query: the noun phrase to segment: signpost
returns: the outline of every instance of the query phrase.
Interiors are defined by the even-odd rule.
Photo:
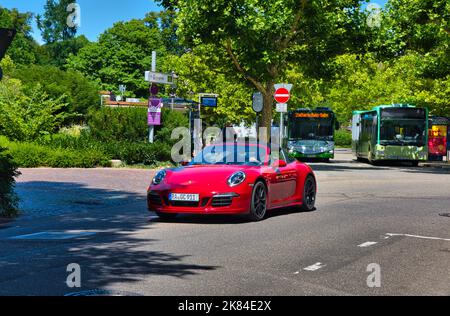
[[[170,84],[170,85],[174,84],[174,78],[172,74],[158,73],[160,72],[152,71],[146,71],[145,74],[145,80],[149,82],[160,84]]]
[[[256,114],[256,132],[258,135],[259,121],[259,112],[260,114],[263,110],[264,106],[264,98],[262,93],[261,92],[257,92],[253,94],[252,101],[252,106],[253,110]]]
[[[287,103],[288,103],[291,97],[291,91],[294,85],[290,84],[278,84],[276,85],[275,86],[275,92],[274,96],[275,100],[277,103],[276,109],[279,114],[280,112],[280,144],[283,144],[284,132],[284,121],[283,114],[288,112],[288,107]]]

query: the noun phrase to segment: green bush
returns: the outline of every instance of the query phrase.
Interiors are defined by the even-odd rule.
[[[68,115],[64,112],[66,104],[61,101],[61,98],[54,100],[49,98],[45,93],[42,88],[38,85],[26,94],[20,80],[5,78],[0,84],[0,134],[4,135],[13,140],[26,141],[33,140],[42,135],[51,133],[57,130]]]
[[[346,130],[337,130],[335,134],[335,142],[337,147],[339,147],[350,148],[352,144],[352,133]]]
[[[92,137],[98,140],[105,142],[125,141],[132,142],[146,142],[148,138],[147,108],[105,108],[99,110],[91,111],[88,118],[88,123]],[[171,132],[177,127],[188,127],[188,119],[186,114],[167,109],[163,109],[162,114],[162,125],[155,128],[155,140],[164,143],[171,143]]]
[[[94,149],[85,149],[81,150],[51,147],[35,143],[22,143],[10,142],[4,137],[0,137],[0,146],[7,146],[15,164],[24,168],[46,167],[59,168],[82,168],[105,167],[110,167],[110,157],[102,151]]]
[[[11,156],[5,148],[0,147],[0,216],[5,217],[12,217],[18,214],[18,198],[14,191],[15,179],[19,174]]]
[[[118,141],[127,141],[136,142],[145,141],[148,137],[147,114],[147,108],[109,108],[105,107],[95,111],[91,111],[88,117],[88,125],[90,129],[92,137],[103,142]]]
[[[61,150],[67,148],[77,151],[86,151],[84,150],[104,152],[103,153],[112,159],[120,160],[129,165],[141,164],[148,165],[154,165],[163,162],[171,161],[171,145],[158,142],[152,144],[141,142],[114,141],[102,142],[95,139],[85,132],[82,132],[81,137],[76,137],[60,134],[42,137],[37,142],[39,145],[49,147],[57,150]]]
[[[20,79],[26,89],[31,91],[38,83],[44,92],[52,99],[62,98],[63,102],[68,104],[67,113],[86,115],[90,108],[96,108],[100,107],[100,99],[98,93],[99,88],[96,83],[92,82],[76,71],[64,71],[56,67],[52,66],[26,65],[28,66],[20,66],[10,75],[15,78]],[[77,122],[81,120],[81,116],[77,115],[66,119],[65,123]]]

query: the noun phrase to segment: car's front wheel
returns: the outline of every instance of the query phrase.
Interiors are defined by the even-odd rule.
[[[177,214],[170,213],[166,213],[156,212],[156,214],[160,219],[165,220],[174,220],[177,216]]]
[[[315,208],[317,189],[316,182],[315,178],[311,175],[308,175],[308,176],[305,181],[302,202],[303,200],[302,207],[302,211],[309,212],[313,211]]]
[[[250,214],[249,215],[251,220],[256,221],[260,221],[264,219],[266,215],[267,209],[267,190],[265,184],[259,180],[254,186],[252,195],[251,206]]]

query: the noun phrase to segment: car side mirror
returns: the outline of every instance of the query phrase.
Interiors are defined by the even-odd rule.
[[[287,166],[287,162],[283,160],[277,160],[279,161],[275,161],[274,166],[275,166],[279,168],[283,168]]]
[[[184,167],[189,165],[190,162],[188,161],[183,161],[179,164]]]

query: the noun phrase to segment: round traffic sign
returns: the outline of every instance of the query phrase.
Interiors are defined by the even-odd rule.
[[[290,93],[288,89],[284,88],[279,88],[275,93],[275,99],[277,103],[283,104],[287,103],[290,99]]]

